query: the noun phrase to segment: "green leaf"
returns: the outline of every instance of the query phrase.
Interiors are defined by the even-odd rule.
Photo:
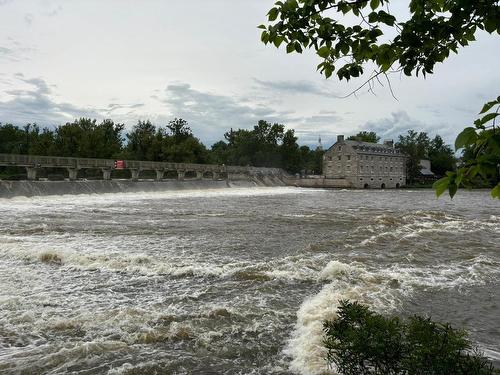
[[[274,44],[278,49],[282,42],[283,42],[284,38],[283,36],[277,36],[274,40]]]
[[[295,46],[293,42],[292,42],[287,45],[286,50],[287,53],[291,53],[295,51]]]
[[[265,31],[266,27],[266,26],[262,24],[257,27],[259,29],[264,29]]]
[[[499,183],[492,189],[491,194],[491,196],[494,198],[500,199],[500,183]]]
[[[370,6],[372,10],[374,10],[379,7],[380,4],[380,0],[371,0],[370,2]]]
[[[476,129],[472,127],[466,127],[457,137],[455,143],[455,149],[457,150],[464,147],[464,146],[472,144],[477,140],[477,136]]]
[[[485,103],[480,113],[478,114],[482,114],[486,112],[492,108],[495,104],[500,104],[498,101],[492,101]]]
[[[330,48],[326,46],[322,46],[324,47],[319,48],[317,52],[318,55],[323,58],[327,58],[330,54]]]
[[[482,125],[490,121],[500,115],[500,113],[490,113],[481,118],[480,123]]]
[[[268,16],[269,21],[275,21],[277,18],[278,14],[278,10],[277,8],[273,8],[269,11]]]
[[[267,44],[269,41],[269,33],[267,31],[263,31],[261,35],[261,41],[265,44]]]
[[[332,75],[333,71],[333,69],[331,65],[326,65],[324,71],[325,76],[327,79]]]
[[[449,194],[452,199],[456,193],[458,189],[458,188],[457,184],[453,183],[449,185]]]
[[[442,195],[448,188],[448,186],[450,182],[450,178],[448,177],[443,177],[435,182],[432,187],[436,192],[436,196],[438,197]]]

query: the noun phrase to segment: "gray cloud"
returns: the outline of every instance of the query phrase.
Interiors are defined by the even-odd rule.
[[[16,78],[29,86],[25,89],[6,90],[5,93],[13,98],[4,101],[0,101],[0,112],[2,117],[0,121],[5,122],[9,122],[18,125],[35,122],[41,125],[46,126],[56,125],[67,122],[79,117],[100,117],[98,113],[92,109],[81,108],[66,102],[58,103],[51,98],[51,90],[48,84],[42,78],[23,78],[23,74],[17,74]]]
[[[0,61],[3,60],[11,62],[29,61],[30,60],[29,54],[37,50],[31,47],[24,47],[17,41],[10,37],[6,39],[9,46],[0,46]]]
[[[337,97],[337,94],[328,90],[313,82],[304,80],[292,81],[268,81],[260,80],[254,77],[254,82],[256,82],[259,89],[272,90],[283,94],[300,95],[306,94],[309,95],[318,95],[324,97]]]
[[[452,144],[457,134],[457,130],[449,124],[445,123],[425,123],[409,116],[407,112],[403,111],[399,111],[397,112],[393,112],[390,117],[366,122],[359,130],[375,131],[382,139],[392,139],[397,140],[398,136],[407,133],[408,130],[412,129],[419,132],[427,132],[431,137],[438,134],[448,143]]]
[[[189,84],[181,83],[174,83],[168,85],[165,91],[166,98],[164,100],[173,116],[182,118],[188,121],[191,125],[195,133],[209,144],[221,139],[223,133],[231,128],[251,128],[261,119],[273,122],[282,122],[287,119],[290,112],[280,112],[260,103],[246,104],[234,97],[199,91],[192,88]]]
[[[26,13],[28,14],[25,14],[24,19],[25,23],[30,26],[32,25],[34,19],[34,15],[30,13]]]

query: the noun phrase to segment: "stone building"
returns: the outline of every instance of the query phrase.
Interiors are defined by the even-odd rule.
[[[398,150],[394,148],[392,141],[386,141],[382,144],[373,143],[350,140],[344,140],[344,135],[339,135],[336,143],[329,148],[325,153],[323,159],[323,173],[326,179],[332,179],[347,182],[350,187],[357,188],[398,188],[406,184],[406,157]]]

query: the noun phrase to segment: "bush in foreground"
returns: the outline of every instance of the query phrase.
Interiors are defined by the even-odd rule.
[[[470,342],[465,331],[453,329],[449,324],[441,324],[426,318],[415,316],[404,321],[397,317],[388,318],[373,312],[367,307],[355,302],[341,301],[338,313],[338,319],[324,322],[325,338],[325,345],[328,351],[328,362],[335,365],[339,374],[346,375],[442,375],[446,374],[461,375],[491,375],[500,373]]]

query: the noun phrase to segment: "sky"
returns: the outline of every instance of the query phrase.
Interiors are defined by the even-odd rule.
[[[362,130],[375,131],[384,139],[395,139],[409,129],[428,132],[431,136],[439,134],[451,145],[461,129],[472,124],[483,103],[500,95],[500,77],[497,64],[500,59],[500,37],[479,33],[476,41],[435,68],[435,74],[422,78],[391,76],[395,100],[386,86],[375,88],[375,95],[362,91],[355,97],[341,98],[363,82],[340,83],[334,76],[328,80],[315,71],[320,59],[311,50],[303,54],[288,54],[283,50],[261,44],[257,26],[265,22],[273,1],[257,0],[0,0],[0,122],[21,125],[35,122],[42,126],[56,126],[80,117],[110,118],[131,128],[140,120],[150,119],[153,123],[164,126],[175,117],[187,120],[196,136],[209,146],[222,138],[229,128],[252,128],[260,119],[281,123],[295,130],[301,144],[316,146],[320,136],[324,147],[330,146],[339,134],[352,135]],[[407,1],[394,1],[394,15],[405,17]]]

